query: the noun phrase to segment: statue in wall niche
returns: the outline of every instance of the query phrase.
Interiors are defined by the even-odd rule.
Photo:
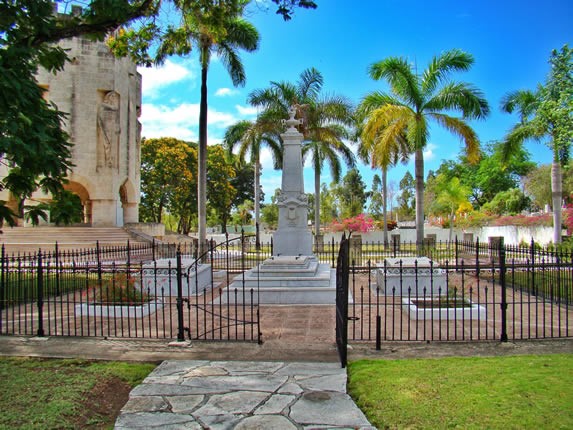
[[[98,108],[97,116],[98,134],[98,167],[115,167],[117,162],[115,155],[119,146],[120,126],[119,94],[113,90],[106,93],[102,102]]]

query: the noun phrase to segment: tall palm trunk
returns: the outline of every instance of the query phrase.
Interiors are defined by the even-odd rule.
[[[206,206],[207,198],[206,194],[207,174],[207,80],[208,66],[203,60],[202,64],[201,77],[200,115],[199,116],[199,136],[198,159],[198,231],[199,255],[202,255],[206,250]]]
[[[387,171],[388,171],[387,167],[382,167],[382,177],[383,207],[383,239],[385,249],[388,245],[388,236],[387,213]]]
[[[423,200],[424,192],[424,171],[423,148],[417,148],[415,152],[415,176],[416,198],[415,212],[416,216],[416,238],[417,246],[421,247],[423,243],[424,233],[424,204]]]
[[[551,181],[552,195],[553,217],[554,232],[553,237],[553,242],[556,244],[561,243],[562,219],[562,175],[560,163],[557,161],[553,161],[551,169]]]
[[[254,202],[255,222],[256,242],[256,246],[258,250],[260,246],[260,234],[259,230],[260,214],[260,174],[261,176],[259,158],[257,154],[255,161],[255,167],[254,190]]]
[[[320,233],[320,170],[315,168],[314,176],[315,176],[314,180],[315,192],[315,200],[314,204],[315,206],[314,210],[315,226],[315,241]]]

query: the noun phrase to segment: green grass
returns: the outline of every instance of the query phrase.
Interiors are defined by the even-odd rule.
[[[103,362],[76,360],[49,360],[17,358],[1,358],[0,363],[0,379],[1,383],[0,398],[0,429],[60,429],[77,428],[78,416],[86,413],[86,409],[82,404],[96,384],[109,381],[118,378],[132,387],[140,383],[156,365],[147,363]],[[97,424],[97,428],[113,427],[113,422],[105,422],[111,418],[94,415],[87,415],[86,424]]]
[[[436,359],[357,361],[349,364],[349,392],[374,426],[380,429],[566,429],[573,429],[573,355],[542,355],[481,358],[452,358]]]

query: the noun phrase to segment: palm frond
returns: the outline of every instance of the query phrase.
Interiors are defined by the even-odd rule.
[[[500,103],[501,110],[508,113],[512,113],[517,110],[521,121],[523,122],[533,114],[539,105],[539,95],[529,90],[518,90],[507,93],[503,96]]]
[[[449,115],[437,113],[429,114],[436,122],[461,139],[464,144],[464,148],[467,158],[470,163],[478,163],[480,156],[480,145],[478,137],[474,130],[462,119],[449,116]]]
[[[460,111],[464,117],[475,119],[483,119],[489,114],[490,110],[488,103],[481,91],[469,84],[468,83],[450,83],[441,88],[435,96],[428,100],[424,107],[426,110],[435,112],[436,111],[447,110]]]
[[[420,107],[423,103],[423,96],[420,90],[419,80],[413,71],[411,66],[405,58],[397,57],[389,57],[381,61],[373,64],[369,67],[369,73],[372,78],[376,80],[385,79],[390,84],[391,92],[412,106]]]
[[[458,49],[453,49],[434,57],[431,61],[427,69],[423,72],[421,88],[424,94],[432,94],[439,85],[445,83],[450,73],[456,71],[468,71],[474,62],[474,57],[470,54]]]
[[[323,85],[323,76],[317,69],[313,68],[308,68],[303,71],[300,76],[297,85],[298,94],[303,100],[299,101],[303,103],[306,102],[306,99],[315,99],[318,95]]]

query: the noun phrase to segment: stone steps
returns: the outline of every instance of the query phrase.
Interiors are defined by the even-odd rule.
[[[8,227],[3,228],[0,237],[0,245],[4,246],[7,253],[21,252],[22,253],[37,251],[39,249],[53,249],[57,243],[59,249],[64,250],[95,248],[98,241],[101,246],[126,246],[129,239],[130,244],[143,243],[133,239],[125,229],[117,227],[43,227],[16,227],[12,228]]]

